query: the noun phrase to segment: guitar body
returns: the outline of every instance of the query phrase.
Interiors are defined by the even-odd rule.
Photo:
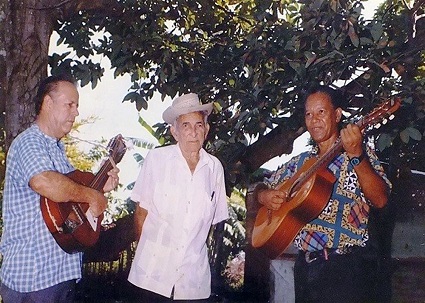
[[[94,229],[86,217],[86,213],[89,207],[88,203],[62,202],[58,203],[41,196],[41,207],[43,218],[49,230],[61,248],[68,253],[73,253],[82,251],[87,248],[93,246],[97,241],[99,237],[101,228],[102,215],[96,219],[96,229]],[[76,182],[84,185],[89,186],[95,177],[95,175],[89,172],[82,172],[77,170],[66,175]]]
[[[306,161],[299,171],[291,178],[281,184],[275,189],[290,193],[289,201],[283,203],[281,207],[275,211],[270,211],[264,206],[260,208],[257,214],[252,236],[252,246],[259,249],[264,252],[272,259],[281,255],[292,242],[303,226],[318,216],[327,204],[331,194],[335,177],[326,167],[319,170],[306,181],[297,191],[293,192],[292,189],[301,176],[316,162],[315,157]]]
[[[89,203],[63,202],[54,202],[45,197],[40,196],[40,204],[43,218],[49,230],[60,247],[67,253],[83,252],[86,248],[94,246],[99,239],[103,214],[97,218],[93,218],[88,211],[89,207]],[[116,163],[119,163],[125,154],[126,148],[123,138],[120,134],[110,140],[107,149],[109,152],[109,160],[104,162],[98,173],[95,175],[89,172],[82,172],[77,170],[67,174],[69,178],[78,183],[102,192],[105,184],[109,178],[108,172],[114,167]]]

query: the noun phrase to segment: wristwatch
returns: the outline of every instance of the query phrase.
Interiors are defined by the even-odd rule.
[[[358,157],[353,157],[349,159],[351,160],[349,160],[352,165],[355,166],[359,165],[363,160],[365,157],[364,152]]]

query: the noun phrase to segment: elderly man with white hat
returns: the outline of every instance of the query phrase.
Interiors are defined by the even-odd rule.
[[[207,301],[211,293],[211,277],[206,242],[211,225],[227,219],[228,215],[223,168],[219,160],[205,151],[202,147],[209,130],[207,119],[213,108],[212,103],[201,104],[197,94],[191,93],[176,98],[163,114],[164,121],[170,125],[170,130],[177,143],[151,150],[146,157],[130,198],[138,204],[135,217],[139,235],[139,240],[135,256],[131,268],[128,280],[137,287],[138,302],[166,302],[176,300]]]

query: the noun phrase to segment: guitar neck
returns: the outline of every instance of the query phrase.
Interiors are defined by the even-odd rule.
[[[293,186],[290,192],[295,192],[299,190],[305,183],[308,180],[320,169],[331,162],[343,149],[342,141],[340,136],[339,136],[332,147],[321,157],[303,174],[299,178],[296,183],[295,181]],[[361,132],[368,124],[366,119],[361,119],[355,123],[360,128]]]
[[[93,180],[89,186],[101,192],[109,177],[108,172],[115,167],[116,167],[116,163],[119,163],[124,155],[126,148],[121,135],[118,135],[112,139],[109,143],[107,148],[109,151],[109,156],[102,166],[99,171],[95,176]]]
[[[297,192],[313,175],[317,173],[317,171],[328,164],[341,152],[342,148],[342,143],[340,138],[338,138],[334,145],[307,170],[299,176],[299,178],[294,182],[292,187],[290,191],[292,193]]]
[[[90,185],[90,187],[99,191],[103,191],[103,188],[107,181],[109,177],[108,172],[114,167],[111,163],[110,159],[109,159],[105,161],[105,162],[102,166],[99,171],[95,176],[93,180]]]

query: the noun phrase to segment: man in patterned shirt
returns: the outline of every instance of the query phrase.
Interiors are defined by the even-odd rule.
[[[34,302],[53,303],[73,302],[75,280],[81,278],[82,253],[69,254],[62,250],[49,231],[43,219],[40,207],[40,195],[54,201],[89,203],[92,214],[97,217],[106,209],[107,200],[103,193],[75,182],[64,175],[75,170],[66,157],[64,146],[60,139],[69,133],[78,114],[79,96],[75,82],[71,77],[64,75],[47,77],[41,84],[35,99],[36,119],[34,124],[17,136],[12,143],[7,155],[5,185],[3,203],[3,220],[4,224],[0,250],[3,257],[0,273],[0,294],[4,303]],[[115,168],[108,172],[109,177],[103,189],[106,193],[118,185],[118,169]]]
[[[381,208],[386,205],[391,186],[375,153],[369,146],[363,144],[362,132],[357,125],[351,124],[340,130],[339,124],[343,113],[339,103],[341,99],[338,92],[327,86],[319,86],[310,90],[305,101],[305,121],[307,129],[315,143],[312,150],[296,156],[276,171],[265,183],[256,190],[256,200],[271,210],[277,210],[287,199],[288,194],[271,188],[289,178],[310,158],[323,156],[332,147],[339,136],[342,141],[344,152],[333,159],[328,168],[336,178],[329,201],[319,216],[306,224],[297,235],[293,243],[299,251],[294,270],[296,302],[369,302],[374,300],[373,287],[376,268],[366,257],[365,248],[368,237],[368,222],[370,207]]]

